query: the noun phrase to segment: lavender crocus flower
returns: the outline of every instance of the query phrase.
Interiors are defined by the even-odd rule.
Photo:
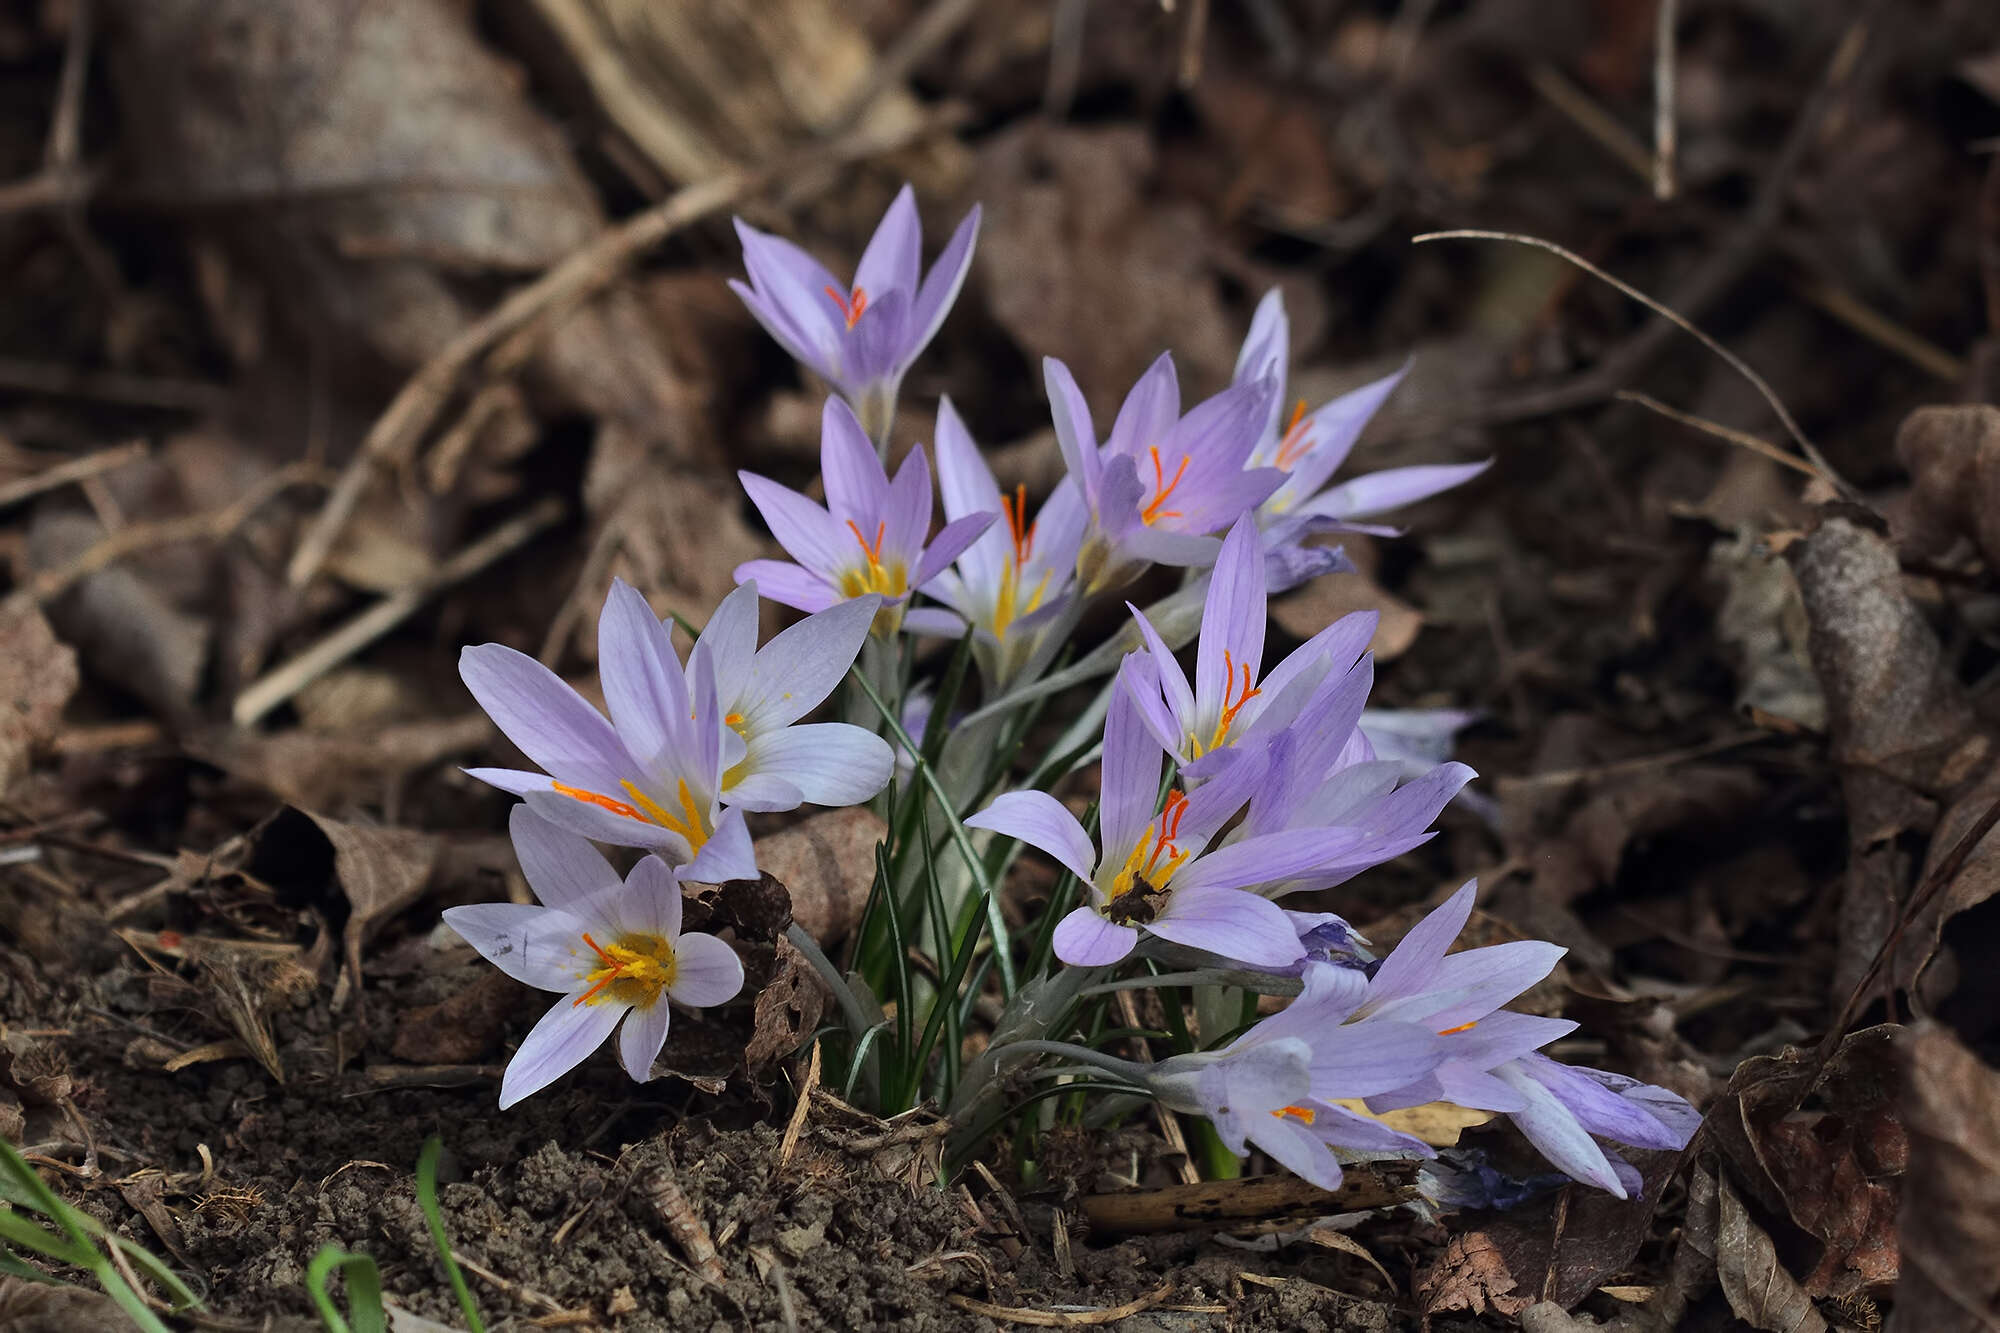
[[[1280,291],[1274,288],[1261,300],[1238,358],[1235,379],[1239,385],[1269,381],[1275,385],[1250,464],[1280,470],[1286,478],[1258,507],[1258,519],[1279,547],[1291,546],[1312,530],[1345,530],[1397,536],[1399,529],[1370,525],[1360,521],[1422,500],[1468,481],[1490,467],[1490,460],[1464,465],[1417,465],[1368,473],[1329,487],[1326,483],[1349,455],[1366,425],[1407,373],[1407,368],[1338,397],[1308,413],[1305,401],[1299,399],[1281,429],[1280,423],[1289,356],[1289,326]]]
[[[610,721],[552,671],[524,653],[493,643],[464,648],[460,660],[461,679],[498,727],[542,772],[489,768],[468,770],[471,776],[518,795],[544,818],[585,838],[655,851],[691,878],[705,883],[758,876],[748,832],[739,809],[722,807],[724,736],[713,663],[706,652],[691,659],[694,680],[690,683],[660,621],[637,590],[618,579],[610,590],[599,623],[599,670]]]
[[[1429,1157],[1434,1152],[1420,1141],[1335,1103],[1366,1098],[1427,1076],[1441,1061],[1445,1043],[1422,1025],[1386,1018],[1344,1022],[1365,983],[1359,972],[1322,963],[1306,965],[1302,993],[1284,1010],[1260,1022],[1223,1050],[1173,1057],[1156,1065],[1148,1083],[1158,1098],[1172,1109],[1205,1115],[1214,1123],[1225,1145],[1240,1156],[1253,1144],[1297,1174],[1327,1189],[1337,1188],[1342,1175],[1334,1150]]]
[[[1200,624],[1195,679],[1191,687],[1174,654],[1142,610],[1130,608],[1146,645],[1154,688],[1140,688],[1137,698],[1147,725],[1192,780],[1210,776],[1239,739],[1270,735],[1292,723],[1319,695],[1323,683],[1349,680],[1371,641],[1377,618],[1373,612],[1343,617],[1309,639],[1260,680],[1266,625],[1266,568],[1259,529],[1247,515],[1232,526],[1210,574]],[[1349,688],[1357,715],[1367,692],[1368,675]]]
[[[1031,522],[1026,512],[1026,486],[1018,486],[1013,496],[1003,496],[991,471],[948,398],[939,403],[935,441],[940,488],[946,519],[954,521],[980,514],[1005,513],[1006,527],[995,524],[963,550],[954,566],[922,587],[949,610],[923,609],[910,612],[905,623],[911,630],[955,638],[969,630],[973,635],[973,653],[990,692],[997,695],[1014,682],[1037,677],[1057,651],[1076,618],[1075,561],[1087,517],[1074,479],[1061,482]]]
[[[821,460],[827,503],[824,509],[803,496],[753,472],[739,472],[739,478],[776,539],[796,563],[762,559],[745,562],[734,571],[739,583],[754,579],[766,598],[811,613],[845,600],[877,594],[883,601],[874,623],[876,633],[886,638],[897,632],[910,592],[935,578],[999,517],[994,511],[953,519],[927,544],[933,502],[929,464],[922,448],[913,449],[891,481],[851,409],[839,399],[828,399],[824,409]]]
[[[906,184],[897,194],[862,255],[851,286],[841,282],[796,244],[736,222],[750,284],[732,280],[730,285],[766,331],[795,358],[831,384],[853,406],[871,439],[885,440],[902,377],[938,331],[968,273],[981,214],[977,205],[966,215],[927,275],[921,270],[921,229],[912,189]]]
[[[692,653],[709,657],[717,687],[717,725],[725,727],[720,799],[726,804],[758,811],[785,811],[806,803],[840,807],[869,800],[887,784],[894,765],[887,741],[861,727],[839,722],[801,724],[797,722],[829,696],[854,662],[879,607],[878,598],[864,597],[843,602],[803,619],[779,633],[761,649],[757,648],[758,588],[754,579],[739,586],[717,606],[697,640]]]
[[[1499,1008],[1545,977],[1566,950],[1542,941],[1516,941],[1447,954],[1470,916],[1476,886],[1470,883],[1417,924],[1370,976],[1345,1022],[1391,1019],[1438,1032],[1442,1060],[1407,1086],[1370,1093],[1366,1105],[1377,1113],[1437,1100],[1508,1114],[1551,1163],[1576,1179],[1624,1198],[1637,1181],[1636,1172],[1594,1143],[1592,1133],[1641,1148],[1678,1149],[1699,1123],[1699,1115],[1671,1092],[1603,1071],[1570,1068],[1538,1052],[1575,1029],[1573,1022],[1510,1012]]]
[[[1262,777],[1262,766],[1253,760],[1236,764],[1189,794],[1171,790],[1160,809],[1158,794],[1164,751],[1140,718],[1133,694],[1135,662],[1128,656],[1114,688],[1105,726],[1099,811],[1101,851],[1066,807],[1044,792],[1006,792],[965,824],[1009,835],[1044,850],[1085,883],[1089,900],[1066,915],[1054,931],[1054,951],[1063,962],[1081,966],[1108,965],[1127,957],[1143,932],[1255,966],[1282,967],[1304,956],[1298,938],[1283,910],[1240,886],[1306,872],[1343,851],[1353,836],[1344,830],[1312,830],[1247,840],[1204,854],[1207,842],[1243,805]]]
[[[619,1027],[620,1062],[635,1081],[645,1082],[670,1028],[669,1000],[696,1008],[722,1004],[740,992],[745,972],[732,948],[709,935],[681,933],[682,893],[676,872],[655,856],[643,856],[623,880],[588,841],[549,824],[522,806],[514,807],[509,827],[522,871],[541,904],[489,903],[453,907],[442,913],[446,924],[511,978],[564,996],[531,1030],[506,1068],[498,1104],[507,1109],[575,1067]]]
[[[1055,430],[1071,478],[1079,483],[1090,520],[1078,552],[1077,572],[1085,596],[1125,585],[1151,564],[1200,567],[1213,561],[1219,545],[1212,536],[1266,499],[1285,478],[1272,468],[1246,468],[1275,388],[1267,381],[1248,378],[1181,414],[1180,392],[1171,356],[1164,353],[1130,390],[1103,445],[1098,443],[1086,399],[1062,362],[1047,358],[1043,366]]]

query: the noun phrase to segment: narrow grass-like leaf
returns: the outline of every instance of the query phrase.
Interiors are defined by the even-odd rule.
[[[416,1193],[419,1206],[425,1217],[430,1235],[471,1333],[484,1333],[484,1324],[465,1278],[453,1254],[451,1243],[442,1219],[437,1192],[437,1168],[442,1149],[441,1137],[432,1134],[423,1144],[418,1161],[416,1175]]]
[[[387,1321],[383,1303],[379,1268],[369,1256],[347,1252],[329,1242],[318,1251],[308,1266],[306,1281],[308,1292],[328,1333],[387,1333]],[[327,1288],[328,1277],[338,1268],[344,1279],[351,1318],[342,1314]]]
[[[961,816],[913,739],[908,734],[875,687],[862,673],[851,669],[849,674],[875,706],[892,735],[913,757],[916,773],[933,794],[949,823],[949,831],[978,887],[987,897],[989,928],[992,932],[1005,995],[1010,997],[1017,987],[1016,976],[1008,948],[1008,931],[993,884],[986,874],[984,865],[966,833]]]
[[[879,1097],[894,1087],[900,1094],[907,1079],[905,1073],[911,1046],[911,1017],[912,995],[907,941],[900,908],[891,880],[888,859],[884,848],[879,843],[876,849],[876,880],[881,887],[894,954],[891,970],[897,1007],[895,1022],[895,1061],[887,1061],[877,1092]],[[906,1109],[899,1104],[890,1109],[899,1110]]]

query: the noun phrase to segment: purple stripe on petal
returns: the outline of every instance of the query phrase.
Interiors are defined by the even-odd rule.
[[[1373,1010],[1390,1000],[1417,994],[1428,986],[1438,964],[1462,930],[1470,916],[1476,891],[1476,881],[1469,881],[1448,900],[1417,923],[1376,970],[1365,1009]]]
[[[822,412],[821,465],[828,510],[837,519],[873,520],[879,515],[889,495],[890,485],[877,452],[851,407],[841,398],[828,398]],[[864,523],[872,538],[873,521]]]
[[[1114,865],[1123,862],[1152,820],[1157,806],[1163,750],[1159,740],[1147,728],[1138,706],[1133,676],[1122,664],[1106,715],[1100,783],[1100,838],[1107,860]]]
[[[1282,966],[1303,959],[1304,951],[1284,912],[1268,900],[1237,889],[1175,888],[1163,913],[1147,927],[1151,933],[1169,941],[1255,966]]]
[[[612,725],[556,674],[531,657],[496,643],[463,648],[459,665],[461,679],[498,728],[535,764],[571,785],[617,788],[618,782],[636,773]]]
[[[600,1046],[627,1011],[627,1007],[616,1002],[576,1003],[580,995],[565,995],[540,1020],[523,1041],[504,1072],[499,1104],[505,1110],[570,1071]]]
[[[751,472],[738,471],[739,480],[777,542],[798,563],[824,576],[831,577],[839,570],[855,564],[859,558],[853,533],[819,506],[775,482]],[[763,595],[773,595],[767,586]],[[765,579],[757,574],[761,587]]]
[[[1053,424],[1068,473],[1080,483],[1091,508],[1096,508],[1101,478],[1102,463],[1087,402],[1067,367],[1055,358],[1044,358],[1043,364],[1046,389],[1050,400]]]
[[[963,820],[966,827],[988,830],[1018,839],[1047,853],[1087,883],[1094,877],[1096,851],[1079,821],[1053,797],[1038,791],[1002,793],[984,810]]]
[[[728,1002],[741,991],[746,973],[735,951],[722,941],[706,934],[688,934],[675,941],[676,977],[667,994],[676,1002],[695,1008],[707,1008]]]
[[[1110,923],[1092,907],[1076,907],[1058,923],[1053,934],[1053,950],[1058,959],[1072,966],[1087,967],[1106,966],[1121,961],[1130,954],[1138,939],[1138,931],[1132,926]]]

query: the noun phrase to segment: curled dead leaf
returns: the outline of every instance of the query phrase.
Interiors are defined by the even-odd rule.
[[[1994,1256],[2000,1255],[2000,1074],[1966,1049],[1944,1028],[1926,1025],[1898,1039],[1906,1080],[1902,1109],[1910,1140],[1910,1169],[1903,1188],[1899,1225],[1904,1265],[1888,1333],[1955,1333],[2000,1328],[2000,1288],[1994,1280]]]

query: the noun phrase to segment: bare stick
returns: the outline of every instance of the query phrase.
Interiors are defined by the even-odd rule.
[[[0,509],[6,508],[69,483],[96,476],[141,458],[146,454],[147,447],[143,441],[135,441],[48,467],[0,487]]]
[[[1153,1190],[1086,1195],[1081,1210],[1094,1228],[1125,1234],[1177,1231],[1200,1225],[1224,1226],[1300,1211],[1310,1211],[1317,1215],[1382,1207],[1414,1197],[1414,1167],[1408,1164],[1377,1163],[1372,1166],[1350,1168],[1340,1189],[1331,1192],[1293,1176],[1269,1176],[1168,1187]]]
[[[141,550],[193,540],[220,540],[232,534],[262,506],[288,487],[311,479],[319,470],[307,464],[292,464],[270,475],[233,503],[218,510],[158,522],[134,524],[107,535],[67,564],[39,573],[9,599],[23,598],[41,603],[54,599],[82,580]]]
[[[1614,397],[1646,408],[1671,420],[1752,451],[1773,462],[1807,476],[1832,482],[1808,463],[1757,437],[1669,406],[1639,391],[1619,390]]]
[[[1087,1327],[1114,1324],[1163,1303],[1174,1289],[1170,1280],[1137,1299],[1117,1306],[1087,1311],[1047,1311],[1023,1307],[1006,1307],[955,1293],[948,1293],[947,1300],[958,1308],[999,1322],[1041,1327]]]
[[[1553,65],[1545,61],[1537,61],[1529,67],[1528,78],[1535,91],[1643,180],[1652,178],[1655,163],[1638,138],[1588,94]]]
[[[797,157],[754,172],[732,172],[681,189],[667,199],[606,232],[509,297],[453,339],[411,378],[370,430],[294,554],[287,575],[291,587],[302,587],[318,573],[353,513],[376,468],[407,455],[436,420],[461,377],[487,351],[554,307],[570,307],[615,280],[632,260],[679,229],[729,206],[798,168]],[[835,165],[895,150],[936,131],[944,122],[933,118],[878,135],[859,135],[822,147],[811,155],[815,165]]]
[[[451,557],[430,575],[382,599],[341,626],[301,654],[280,665],[238,694],[231,715],[239,726],[249,726],[315,680],[399,624],[437,593],[480,571],[515,550],[557,521],[565,510],[561,500],[551,495],[522,513],[496,526],[479,540]]]
[[[1786,406],[1767,382],[1741,358],[1676,311],[1564,247],[1541,238],[1516,233],[1475,229],[1461,229],[1417,235],[1412,244],[1455,239],[1484,239],[1522,244],[1553,253],[1662,317],[1696,339],[1751,383],[1773,410],[1802,453],[1848,499],[1858,499],[1858,493],[1840,477],[1798,425]]]
[[[1675,114],[1676,92],[1676,66],[1677,0],[1658,0],[1654,76],[1655,92],[1654,147],[1652,174],[1654,194],[1661,201],[1671,200],[1676,194],[1677,124]]]
[[[1183,90],[1192,89],[1199,81],[1202,65],[1204,41],[1208,24],[1209,0],[1190,0],[1182,31],[1177,74],[1177,85]]]

